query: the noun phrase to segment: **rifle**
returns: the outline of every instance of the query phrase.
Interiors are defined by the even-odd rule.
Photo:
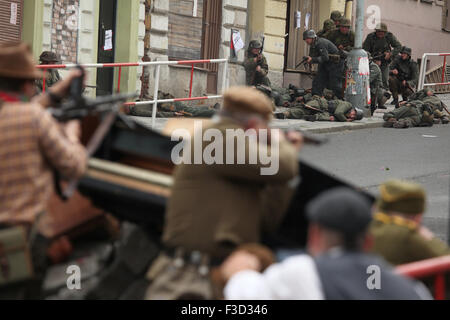
[[[282,131],[286,134],[290,132],[296,132],[300,133],[303,137],[304,143],[307,144],[320,146],[321,145],[328,143],[329,139],[327,138],[320,138],[316,135],[312,135],[304,132],[303,130],[297,129],[287,129]]]
[[[309,57],[305,56],[301,59],[303,60],[298,64],[296,65],[295,69],[297,69],[300,65],[304,65],[306,70],[306,64],[308,60]]]
[[[106,114],[86,147],[86,152],[89,157],[93,156],[115,122],[117,118],[121,118],[124,122],[133,128],[134,126],[125,116],[119,113],[119,108],[126,100],[137,97],[137,94],[121,94],[112,96],[100,97],[96,99],[91,99],[87,98],[82,95],[83,89],[83,82],[85,74],[82,66],[77,66],[82,72],[81,76],[73,80],[70,86],[70,91],[69,99],[59,107],[47,109],[58,121],[65,122],[76,119],[80,119],[93,114],[99,114],[104,113]],[[78,186],[79,180],[71,180],[63,193],[60,182],[60,176],[58,172],[54,170],[54,177],[55,189],[58,195],[65,201],[72,197]]]
[[[395,75],[401,82],[406,81],[406,85],[405,86],[414,93],[416,93],[416,90],[412,87],[411,86],[406,79],[406,75],[402,70],[398,70],[397,68],[398,73],[399,74]],[[392,71],[389,73],[392,74]]]

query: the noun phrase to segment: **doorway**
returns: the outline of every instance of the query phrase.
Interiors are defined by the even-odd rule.
[[[98,63],[113,63],[115,56],[116,23],[116,18],[117,0],[100,0],[99,24],[98,49],[98,55],[97,59]],[[96,89],[97,96],[108,95],[113,94],[114,74],[114,68],[101,68],[97,70],[97,91]]]

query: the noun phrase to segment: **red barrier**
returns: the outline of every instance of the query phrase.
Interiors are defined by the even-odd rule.
[[[422,279],[428,277],[435,277],[434,289],[435,291],[434,296],[436,300],[445,300],[446,296],[446,291],[445,274],[450,272],[450,256],[444,256],[438,258],[420,261],[412,263],[399,266],[396,269],[397,272],[402,275],[417,279]]]

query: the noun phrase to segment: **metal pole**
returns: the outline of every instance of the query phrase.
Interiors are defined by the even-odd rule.
[[[346,81],[347,85],[345,91],[345,100],[351,103],[353,107],[362,109],[366,117],[370,117],[371,115],[369,103],[370,99],[370,81],[369,62],[367,54],[362,48],[363,40],[364,13],[365,5],[365,0],[358,0],[356,9],[357,15],[355,33],[355,48],[349,52],[346,59],[347,67]]]
[[[152,114],[152,128],[154,128],[155,127],[156,117],[158,102],[159,81],[160,79],[160,71],[161,65],[157,65],[156,68],[155,77],[154,100]]]
[[[192,64],[191,73],[190,82],[189,97],[190,99],[192,96],[193,80],[194,74],[194,64]]]
[[[357,15],[355,35],[355,48],[360,49],[362,48],[363,40],[363,34],[364,18],[365,0],[358,0],[357,3]]]
[[[227,81],[228,77],[227,78],[228,68],[228,61],[227,59],[224,63],[224,65],[222,77],[222,92],[220,93],[224,94],[228,87]]]
[[[117,93],[120,93],[121,79],[122,71],[122,67],[119,67],[118,78],[118,82]]]

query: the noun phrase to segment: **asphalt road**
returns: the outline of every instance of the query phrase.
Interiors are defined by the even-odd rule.
[[[350,131],[328,135],[330,142],[322,147],[315,147],[307,146],[302,150],[301,157],[306,161],[356,186],[362,187],[374,195],[378,195],[378,186],[385,181],[393,178],[408,179],[422,184],[426,189],[428,196],[428,208],[423,222],[443,240],[447,240],[449,229],[450,177],[450,125],[440,125],[429,128],[414,128],[402,130],[384,128]]]

